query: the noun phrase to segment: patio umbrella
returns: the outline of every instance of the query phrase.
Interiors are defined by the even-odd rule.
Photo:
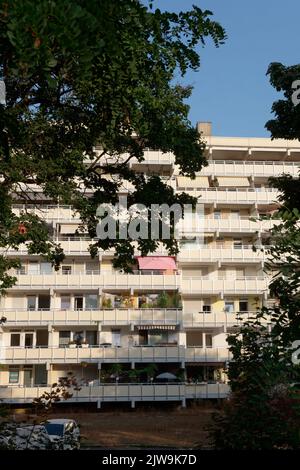
[[[172,381],[177,380],[177,379],[176,375],[172,374],[173,373],[165,372],[167,373],[162,373],[156,376],[156,379],[161,380]]]

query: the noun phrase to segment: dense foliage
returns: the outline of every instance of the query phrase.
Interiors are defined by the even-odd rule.
[[[184,101],[191,94],[191,88],[175,84],[176,77],[199,67],[200,61],[197,45],[204,43],[207,37],[218,47],[226,36],[221,26],[210,18],[212,13],[195,7],[190,11],[177,14],[154,9],[151,1],[148,6],[137,0],[61,0],[21,1],[8,0],[0,4],[0,74],[6,85],[6,105],[0,105],[0,247],[17,249],[23,241],[27,243],[29,252],[44,255],[57,268],[63,257],[62,251],[51,239],[47,225],[26,210],[39,201],[39,186],[50,203],[71,204],[80,214],[85,227],[91,237],[96,235],[96,209],[101,203],[117,203],[117,190],[126,180],[134,185],[128,197],[128,205],[143,203],[148,208],[150,204],[196,202],[186,195],[175,195],[172,189],[159,176],[134,172],[128,164],[133,157],[142,162],[145,147],[173,153],[182,174],[192,176],[205,165],[204,150],[205,146],[188,120],[188,107]],[[111,246],[116,248],[115,265],[128,271],[133,252],[132,240],[102,240],[90,250],[95,256],[99,247],[106,249]],[[16,280],[5,273],[9,268],[18,266],[18,262],[0,255],[0,290],[10,287]],[[156,249],[157,241],[139,240],[139,247],[143,254]],[[16,199],[27,206],[19,218],[12,213],[12,202]],[[172,253],[177,251],[176,241],[164,239],[164,244]],[[120,154],[126,154],[126,161],[119,159]]]

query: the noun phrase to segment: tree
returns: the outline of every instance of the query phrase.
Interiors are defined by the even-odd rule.
[[[300,284],[300,232],[299,228],[300,212],[300,192],[299,177],[294,178],[290,175],[283,175],[277,178],[270,178],[270,184],[280,191],[279,200],[280,206],[275,216],[281,222],[274,226],[270,232],[271,245],[266,251],[268,258],[266,265],[266,271],[273,276],[269,285],[270,295],[274,300],[274,306],[261,308],[252,320],[247,322],[235,333],[228,337],[229,346],[233,359],[229,366],[228,375],[232,392],[223,412],[216,417],[215,427],[212,433],[218,448],[250,449],[300,448],[300,394],[294,387],[295,382],[300,382],[299,355],[299,345],[293,342],[300,340],[300,298],[299,294]],[[266,126],[271,132],[273,138],[285,138],[292,139],[300,137],[299,110],[292,102],[292,84],[300,70],[299,66],[286,68],[280,64],[271,64],[269,71],[271,82],[278,91],[284,91],[285,99],[275,102],[272,109],[277,118],[268,122]]]
[[[54,405],[61,401],[70,399],[73,395],[72,391],[78,391],[81,389],[77,382],[76,378],[70,371],[66,377],[60,378],[57,383],[52,384],[50,392],[46,391],[32,402],[35,408],[38,419],[34,419],[33,423],[29,424],[25,422],[21,423],[11,421],[8,408],[4,405],[0,405],[0,417],[4,419],[0,424],[0,449],[5,450],[23,450],[27,449],[34,450],[61,450],[65,449],[69,450],[78,449],[79,443],[74,436],[69,433],[60,438],[57,437],[52,443],[44,426],[40,424],[41,420],[43,425],[47,420],[52,410]]]
[[[151,1],[147,7],[137,0],[52,0],[16,2],[9,0],[0,5],[0,72],[6,85],[6,106],[0,103],[0,247],[17,249],[23,243],[27,243],[28,253],[45,256],[57,269],[64,256],[61,247],[53,242],[48,227],[39,217],[27,209],[38,204],[39,196],[36,185],[52,203],[69,204],[81,215],[82,230],[87,230],[91,237],[96,237],[96,209],[100,204],[117,202],[117,192],[125,180],[132,183],[134,189],[128,194],[128,204],[143,203],[147,208],[152,204],[195,203],[195,199],[183,193],[175,195],[172,188],[156,175],[137,174],[127,165],[134,157],[141,163],[145,148],[159,149],[164,152],[174,152],[175,161],[183,175],[194,176],[206,162],[204,155],[205,145],[188,120],[188,107],[184,101],[191,93],[191,88],[175,84],[175,78],[199,67],[200,59],[196,47],[210,37],[217,47],[224,42],[225,36],[223,28],[211,18],[212,13],[194,6],[191,11],[175,14],[154,9]],[[89,249],[94,257],[99,249],[116,248],[115,266],[130,272],[134,250],[131,238],[124,240],[103,239]],[[6,271],[18,267],[19,261],[0,255],[0,294],[17,280]],[[144,255],[157,248],[158,240],[138,240],[139,248]],[[17,200],[25,204],[26,210],[18,216],[12,212],[12,203]],[[161,234],[162,241],[170,253],[176,253],[177,245],[174,239],[163,239]],[[125,162],[120,157],[121,153],[127,155]]]

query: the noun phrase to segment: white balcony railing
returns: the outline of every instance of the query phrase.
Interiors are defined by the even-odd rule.
[[[30,311],[22,309],[0,309],[1,314],[6,318],[5,326],[18,325],[45,325],[49,324],[54,325],[87,325],[101,323],[101,325],[128,325],[132,324],[143,325],[177,325],[182,322],[182,309],[145,308],[141,309],[127,308],[98,309],[88,310],[78,310],[42,309]]]
[[[180,188],[180,190],[184,191],[193,196],[199,198],[199,202],[207,203],[207,202],[243,204],[251,204],[255,203],[262,204],[267,204],[278,203],[277,198],[279,194],[279,191],[273,188],[234,188],[230,189],[212,188],[192,188],[187,187],[185,188]]]
[[[158,289],[173,290],[179,288],[181,276],[178,274],[163,275],[121,274],[104,273],[100,274],[89,274],[81,273],[64,275],[60,274],[24,275],[19,275],[17,282],[13,289],[20,288],[57,288],[97,288],[102,287],[106,289],[123,289],[127,290],[134,289]]]
[[[206,279],[194,277],[190,278],[182,279],[181,290],[183,294],[218,294],[222,293],[231,294],[261,294],[268,291],[268,278],[253,277],[251,276],[240,279]]]
[[[228,384],[219,383],[211,384],[207,383],[189,384],[184,383],[172,384],[125,384],[106,384],[95,386],[82,387],[79,391],[72,392],[72,397],[68,399],[68,402],[99,402],[116,402],[139,401],[174,401],[188,399],[213,398],[226,398],[230,392]],[[50,387],[8,387],[0,387],[0,400],[5,403],[30,403],[34,399],[39,397],[45,392],[50,392]]]
[[[77,364],[85,361],[95,363],[100,361],[108,363],[113,362],[122,362],[124,363],[133,362],[213,362],[222,363],[230,359],[230,354],[227,348],[213,348],[189,347],[171,345],[167,346],[146,346],[118,347],[109,347],[99,346],[83,348],[79,347],[74,348],[66,347],[38,347],[34,348],[12,347],[3,347],[0,351],[0,359],[3,364],[38,364],[47,362],[56,363],[69,363]]]
[[[223,160],[215,160],[209,161],[209,165],[201,170],[201,174],[205,175],[222,176],[258,176],[267,177],[278,176],[284,173],[288,173],[293,176],[297,176],[300,168],[300,162],[267,161],[245,161]]]

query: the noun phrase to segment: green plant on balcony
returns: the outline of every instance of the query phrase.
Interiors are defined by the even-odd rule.
[[[169,300],[169,296],[164,292],[163,292],[159,294],[157,300],[157,306],[160,308],[167,308],[168,306]]]
[[[141,371],[140,371],[136,369],[132,369],[128,371],[127,370],[127,375],[130,381],[134,383],[140,380]]]
[[[149,364],[140,372],[146,374],[147,378],[148,382],[149,381],[154,378],[157,372],[158,368],[156,364],[153,363]]]
[[[124,372],[123,369],[122,364],[115,363],[114,365],[113,363],[108,372],[110,377],[111,378],[115,378],[116,382],[117,382]]]
[[[167,307],[170,308],[181,308],[181,299],[180,294],[176,292],[168,296],[168,303]]]
[[[102,300],[102,307],[105,308],[109,309],[112,308],[112,302],[111,298],[109,298],[103,297]]]

